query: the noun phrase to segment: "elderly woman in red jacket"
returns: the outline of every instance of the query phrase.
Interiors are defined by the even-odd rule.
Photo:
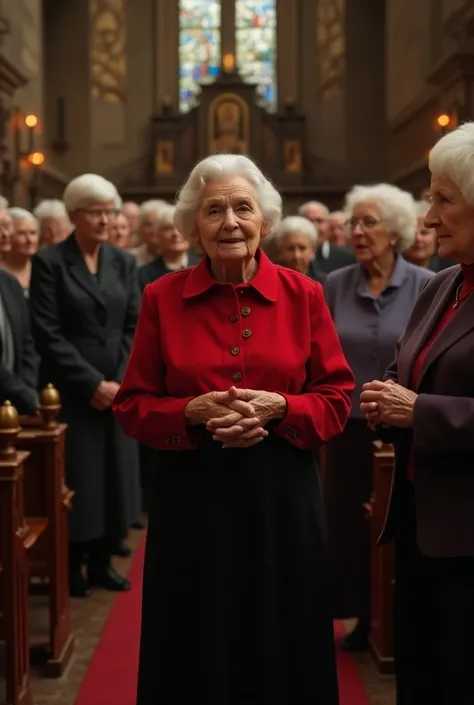
[[[179,230],[207,254],[197,266],[171,273],[145,287],[138,326],[128,368],[114,403],[116,416],[129,435],[161,451],[151,482],[150,513],[145,569],[138,705],[306,705],[310,703],[338,704],[323,511],[319,479],[314,463],[314,450],[342,431],[350,410],[353,375],[344,358],[320,285],[299,273],[271,263],[258,245],[279,224],[281,197],[254,164],[244,156],[218,154],[197,164],[180,194],[174,219]]]

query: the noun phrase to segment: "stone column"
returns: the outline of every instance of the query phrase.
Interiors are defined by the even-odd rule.
[[[361,182],[374,181],[386,178],[387,170],[387,145],[385,69],[385,3],[378,0],[346,0],[345,24],[346,28],[345,130],[347,178],[350,186],[354,181]]]
[[[50,159],[54,167],[67,174],[74,175],[89,170],[91,155],[90,151],[91,137],[91,94],[89,33],[90,23],[89,0],[48,0],[44,5],[44,40],[45,94],[45,136],[46,148],[50,147],[57,137],[57,115],[58,97],[64,100],[64,118],[65,136],[71,148],[63,154],[51,153]]]
[[[161,112],[162,105],[171,104],[177,112],[179,108],[179,3],[168,0],[155,0],[155,40],[156,48],[155,97],[156,103],[154,107],[156,112]]]
[[[281,111],[285,105],[293,104],[299,107],[300,101],[301,62],[300,57],[302,49],[299,39],[301,10],[301,0],[280,0],[276,3],[278,12],[277,23],[277,70],[278,104]]]

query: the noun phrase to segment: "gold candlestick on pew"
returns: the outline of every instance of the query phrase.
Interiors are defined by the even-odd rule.
[[[43,420],[43,429],[48,430],[55,428],[58,426],[57,418],[61,409],[60,397],[59,393],[52,384],[48,384],[40,393],[40,410]]]

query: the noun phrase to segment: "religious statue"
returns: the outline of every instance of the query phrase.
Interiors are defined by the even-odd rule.
[[[210,149],[211,153],[222,152],[244,154],[248,153],[248,128],[246,124],[248,121],[248,107],[247,110],[247,116],[244,112],[244,106],[237,100],[230,97],[215,105],[211,105],[210,124],[211,130]]]

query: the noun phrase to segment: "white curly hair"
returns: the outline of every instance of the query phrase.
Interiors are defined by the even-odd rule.
[[[381,183],[373,185],[357,185],[346,195],[344,211],[349,219],[358,203],[367,202],[376,204],[380,210],[381,216],[388,231],[398,236],[396,251],[403,251],[412,245],[416,236],[417,226],[417,208],[415,200],[411,194],[391,184]]]
[[[428,165],[432,176],[445,175],[453,181],[459,189],[469,206],[474,207],[474,122],[464,122],[454,130],[440,138],[431,151]]]
[[[202,193],[209,182],[213,180],[220,180],[230,177],[242,177],[255,187],[258,204],[263,216],[263,226],[267,235],[271,235],[276,229],[281,220],[282,200],[280,195],[271,183],[248,157],[242,155],[228,154],[218,154],[206,158],[199,162],[194,168],[178,194],[175,216],[175,223],[178,230],[189,240],[196,226],[196,217]]]
[[[286,216],[281,222],[275,233],[274,240],[278,247],[281,247],[282,242],[287,235],[295,233],[304,233],[309,239],[313,246],[317,244],[318,238],[318,232],[316,227],[313,223],[303,216],[296,215],[298,216]]]

